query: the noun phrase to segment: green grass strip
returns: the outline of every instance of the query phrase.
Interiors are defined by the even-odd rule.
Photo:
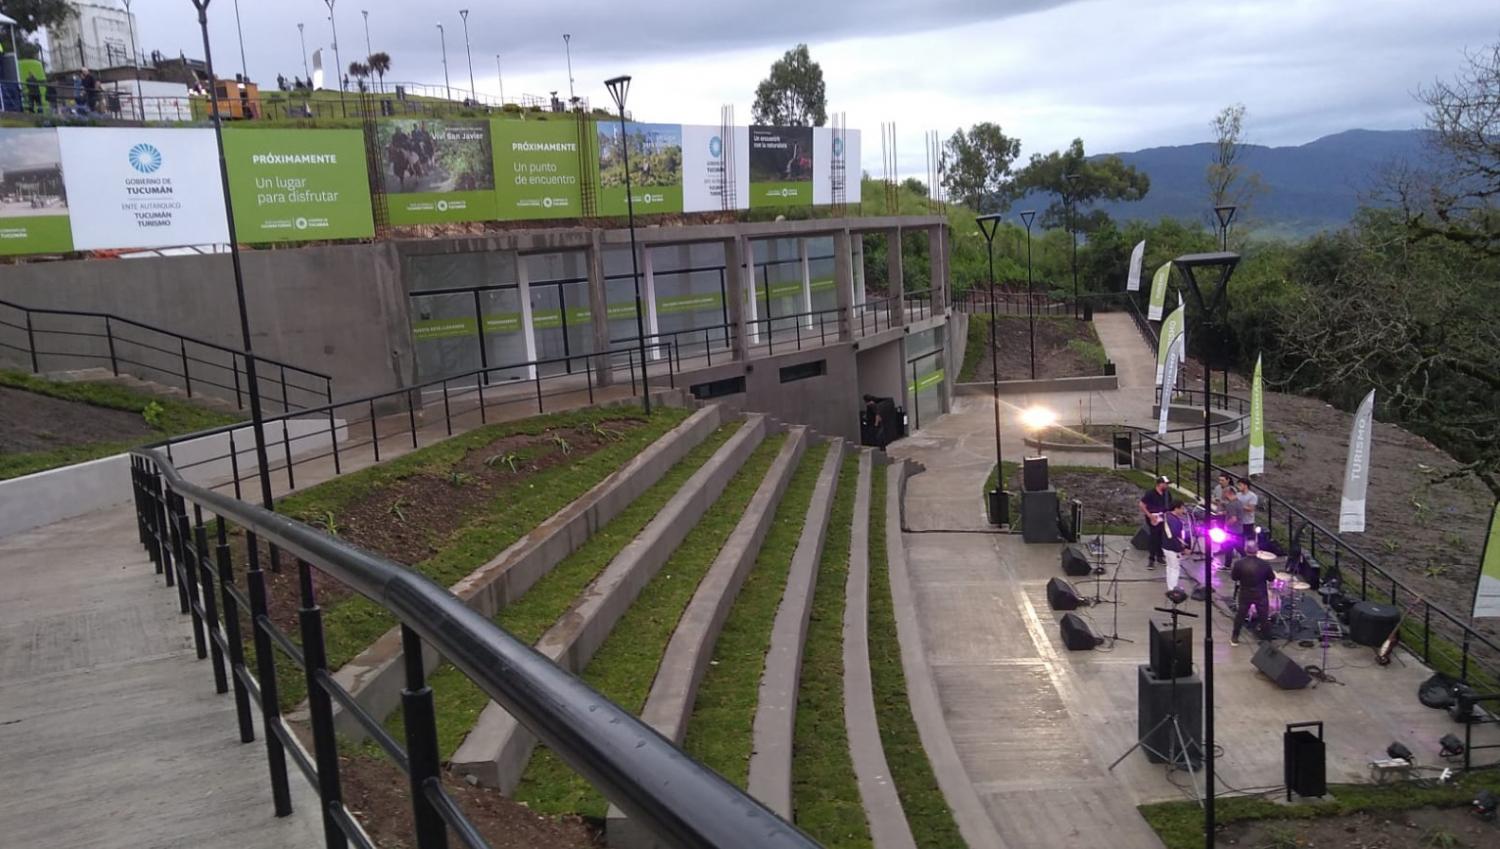
[[[836,849],[867,849],[873,844],[850,756],[843,706],[843,625],[851,530],[858,473],[858,454],[853,454],[843,462],[817,578],[803,660],[795,725],[793,769],[793,803],[795,823],[824,845]]]
[[[500,610],[494,621],[514,636],[532,645],[563,615],[582,592],[646,526],[678,490],[696,473],[742,424],[736,421],[721,426],[685,455],[656,482],[541,579],[521,597]],[[430,675],[428,681],[435,693],[436,719],[441,757],[446,761],[459,746],[490,699],[465,674],[446,663]],[[385,724],[393,734],[402,731],[402,716],[399,708]]]
[[[0,480],[8,479],[121,453],[138,446],[166,438],[236,423],[243,420],[241,416],[204,407],[190,401],[158,396],[111,383],[51,381],[21,372],[0,370],[0,386],[16,389],[56,399],[127,412],[142,414],[142,423],[149,425],[155,433],[136,439],[62,446],[46,450],[0,454]],[[147,419],[146,410],[156,404]]]
[[[684,743],[685,751],[742,788],[747,785],[749,761],[753,746],[753,725],[758,704],[759,688],[771,639],[773,625],[785,591],[788,572],[802,534],[812,495],[830,446],[806,451],[787,487],[757,557],[753,570],[748,574],[716,642],[712,664],[701,682]]]
[[[643,708],[665,648],[697,586],[737,524],[785,440],[785,435],[772,435],[758,446],[722,493],[624,615],[584,671],[582,679],[621,707],[638,714]],[[514,797],[545,815],[571,813],[602,818],[608,807],[603,797],[548,749],[537,749]]]
[[[921,742],[908,697],[890,585],[888,553],[886,546],[886,503],[887,485],[885,469],[876,467],[872,488],[869,523],[869,653],[877,719],[885,755],[909,826],[918,847],[961,847],[966,845],[942,793]]]

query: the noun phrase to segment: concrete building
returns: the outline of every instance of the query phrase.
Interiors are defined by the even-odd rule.
[[[69,5],[73,7],[75,14],[62,23],[48,30],[48,70],[54,74],[75,73],[85,68],[96,70],[109,68],[132,67],[136,64],[138,30],[134,30],[134,14],[112,4],[73,1]]]

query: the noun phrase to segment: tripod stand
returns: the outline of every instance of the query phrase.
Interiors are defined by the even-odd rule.
[[[1169,680],[1169,705],[1166,714],[1113,762],[1107,767],[1111,771],[1137,749],[1142,749],[1174,767],[1184,767],[1190,774],[1196,799],[1202,800],[1203,794],[1198,783],[1197,760],[1203,756],[1201,746],[1195,741],[1190,743],[1183,731],[1178,715],[1177,684],[1175,674]],[[1171,733],[1168,744],[1169,753],[1159,752],[1148,743],[1163,727],[1170,727]],[[1153,609],[1170,615],[1173,634],[1177,633],[1179,617],[1197,618],[1196,614],[1180,610],[1176,605],[1170,608],[1157,607]]]
[[[1114,606],[1112,616],[1112,631],[1105,639],[1109,640],[1111,646],[1120,641],[1134,643],[1130,639],[1122,637],[1118,634],[1118,618],[1120,603],[1118,597],[1119,590],[1118,579],[1118,573],[1127,553],[1121,550],[1115,564],[1111,580],[1111,599],[1110,603]],[[1097,604],[1102,602],[1099,596],[1099,580],[1104,570],[1103,566],[1104,558],[1102,548],[1099,557],[1099,567],[1095,570],[1096,598],[1092,603]]]

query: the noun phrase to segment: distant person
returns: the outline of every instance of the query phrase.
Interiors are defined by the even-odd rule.
[[[47,108],[47,97],[43,81],[38,77],[32,76],[26,86],[30,102],[30,110],[37,114],[43,114]]]
[[[1238,498],[1238,489],[1231,485],[1222,491],[1222,507],[1221,512],[1224,529],[1228,534],[1224,547],[1225,551],[1233,551],[1241,554],[1245,554],[1244,541],[1241,535],[1241,510]],[[1227,554],[1223,560],[1227,565],[1228,561]]]
[[[1236,560],[1231,569],[1230,575],[1237,585],[1237,607],[1230,641],[1233,646],[1239,645],[1239,636],[1249,617],[1249,611],[1253,607],[1256,612],[1253,626],[1261,639],[1267,639],[1269,635],[1270,618],[1268,585],[1274,576],[1272,563],[1255,556],[1245,556]]]
[[[1170,510],[1172,498],[1168,493],[1170,479],[1165,476],[1158,476],[1153,484],[1152,488],[1145,491],[1138,503],[1149,537],[1148,559],[1147,568],[1154,569],[1157,564],[1165,564],[1164,547],[1165,517]]]
[[[1247,478],[1240,478],[1237,483],[1237,499],[1239,507],[1239,516],[1243,537],[1248,550],[1258,543],[1256,528],[1257,520],[1258,495],[1251,489]]]
[[[90,69],[85,68],[82,72],[81,84],[84,100],[84,105],[89,113],[99,113],[99,100],[100,92],[99,81]]]

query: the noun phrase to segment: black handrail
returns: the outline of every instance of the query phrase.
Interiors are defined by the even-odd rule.
[[[284,757],[289,753],[319,794],[327,844],[333,848],[366,841],[342,799],[332,703],[355,704],[326,668],[321,611],[314,597],[313,569],[347,586],[397,618],[401,624],[406,669],[404,749],[387,737],[380,743],[409,777],[417,844],[422,849],[446,847],[445,827],[451,826],[471,847],[487,845],[441,783],[432,689],[425,684],[421,640],[429,644],[613,802],[666,843],[682,847],[816,847],[816,842],[721,776],[696,761],[641,720],[466,605],[440,585],[404,567],[285,517],[186,481],[162,451],[143,448],[132,452],[132,474],[140,538],[169,585],[176,583],[181,609],[191,614],[199,657],[211,656],[217,692],[226,693],[232,680],[242,743],[254,740],[250,695],[259,695],[277,813],[291,812]],[[301,664],[307,677],[314,760],[307,763],[277,707],[273,643],[291,644],[266,613],[265,578],[259,563],[259,539],[297,559],[301,597]],[[231,524],[244,530],[249,561],[248,596],[235,584],[225,529]],[[255,675],[246,665],[240,639],[240,611],[247,608],[257,651]],[[218,533],[217,559],[210,556],[207,529],[212,524]]]

